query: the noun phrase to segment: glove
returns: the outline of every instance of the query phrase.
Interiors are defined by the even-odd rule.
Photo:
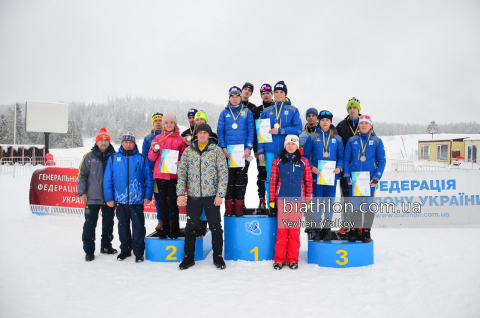
[[[270,202],[269,207],[270,207],[268,215],[271,216],[277,216],[277,208],[275,202]]]

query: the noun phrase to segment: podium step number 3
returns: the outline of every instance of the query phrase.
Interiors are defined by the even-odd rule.
[[[374,242],[366,243],[361,242],[335,241],[326,242],[316,241],[308,241],[308,264],[316,264],[322,267],[329,267],[340,268],[355,267],[371,265],[374,263]]]

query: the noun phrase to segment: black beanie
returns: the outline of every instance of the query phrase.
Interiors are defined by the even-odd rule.
[[[206,131],[209,135],[210,136],[212,135],[212,131],[210,126],[209,125],[205,123],[198,124],[196,128],[197,134],[201,131]]]

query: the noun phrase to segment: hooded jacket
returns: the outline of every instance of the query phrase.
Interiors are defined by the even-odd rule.
[[[209,141],[204,150],[200,151],[198,147],[198,141],[194,141],[191,146],[187,147],[181,159],[178,169],[177,196],[181,196],[185,195],[185,189],[188,188],[188,196],[195,197],[211,197],[216,196],[224,198],[226,194],[228,179],[228,169],[224,154],[221,148],[217,145]]]

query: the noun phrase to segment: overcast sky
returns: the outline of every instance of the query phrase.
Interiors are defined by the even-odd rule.
[[[251,102],[260,104],[259,86],[264,83],[274,84],[281,79],[287,83],[290,100],[304,113],[308,107],[331,110],[335,117],[345,117],[347,100],[354,96],[361,100],[362,113],[372,115],[373,120],[422,123],[479,120],[480,62],[480,1],[237,1],[98,1],[44,1],[0,0],[0,105],[27,100],[105,102],[108,96],[138,96],[201,101],[227,104],[229,87],[251,81],[256,87]]]

